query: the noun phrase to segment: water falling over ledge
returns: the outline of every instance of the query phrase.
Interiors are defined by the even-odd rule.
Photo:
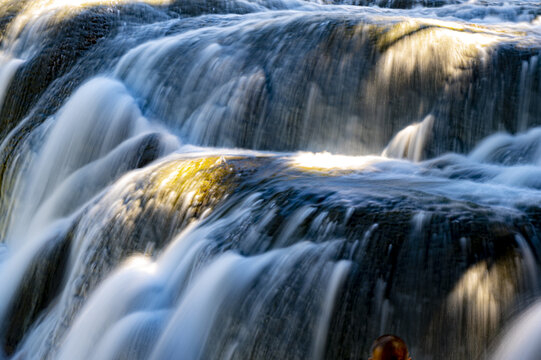
[[[414,359],[512,359],[525,346],[524,327],[535,333],[541,325],[529,320],[541,295],[539,278],[541,211],[540,153],[541,97],[541,9],[536,2],[388,1],[215,0],[197,1],[7,1],[0,8],[0,359],[366,359],[372,341],[383,333],[395,333],[406,339]]]

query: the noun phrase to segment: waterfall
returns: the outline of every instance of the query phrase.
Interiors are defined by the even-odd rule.
[[[372,341],[385,332],[403,336],[414,359],[536,359],[535,335],[539,332],[541,195],[541,7],[538,1],[386,0],[91,0],[5,0],[0,7],[0,359],[367,359]]]

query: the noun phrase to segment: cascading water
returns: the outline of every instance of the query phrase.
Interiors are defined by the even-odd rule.
[[[541,194],[541,9],[539,1],[454,1],[159,0],[123,1],[3,0],[0,11],[0,359],[365,359],[373,339],[384,333],[396,333],[406,340],[415,359],[537,359],[539,334]]]

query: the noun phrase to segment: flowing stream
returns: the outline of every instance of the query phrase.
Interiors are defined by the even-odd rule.
[[[541,1],[532,0],[5,0],[0,2],[0,360],[41,359],[98,359],[366,359],[373,340],[383,333],[394,333],[405,339],[415,360],[461,359],[538,360],[541,323]]]

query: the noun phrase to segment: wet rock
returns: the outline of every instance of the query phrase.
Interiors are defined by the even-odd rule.
[[[21,340],[43,311],[51,304],[61,291],[64,284],[71,243],[71,232],[61,234],[47,241],[26,271],[19,289],[14,297],[13,304],[6,322],[5,335],[3,342],[4,350],[8,356],[12,354]]]

